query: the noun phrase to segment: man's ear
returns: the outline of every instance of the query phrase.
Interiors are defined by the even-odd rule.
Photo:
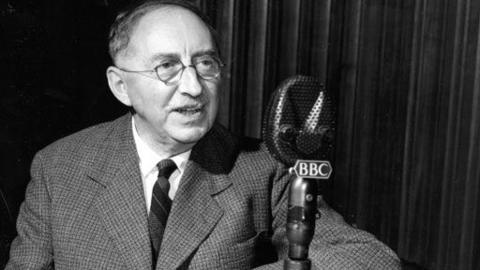
[[[127,106],[132,106],[132,104],[129,96],[127,90],[127,86],[124,80],[124,75],[121,70],[116,67],[112,66],[109,66],[106,71],[106,75],[108,80],[109,87],[115,97],[122,103]]]

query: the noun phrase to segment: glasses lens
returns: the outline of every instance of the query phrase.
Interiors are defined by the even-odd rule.
[[[220,64],[219,60],[218,60],[212,56],[208,55],[204,55],[206,56],[201,56],[195,59],[194,64],[195,64],[195,68],[198,74],[203,78],[208,80],[209,79],[213,79],[217,77],[220,73]]]
[[[170,85],[177,83],[180,79],[183,73],[182,71],[187,67],[183,65],[181,61],[177,59],[172,59],[163,62],[155,68],[158,78],[165,83]],[[206,80],[212,80],[218,77],[221,71],[221,62],[216,58],[212,56],[208,55],[204,55],[196,58],[193,61],[194,66],[196,71],[199,76]]]
[[[182,63],[178,60],[171,59],[161,62],[155,69],[158,76],[162,81],[167,82],[175,78],[179,73],[182,69],[183,67]]]

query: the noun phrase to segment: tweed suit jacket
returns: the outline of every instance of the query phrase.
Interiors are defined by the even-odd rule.
[[[95,126],[60,140],[42,150],[35,156],[31,170],[32,179],[27,188],[25,200],[21,207],[17,223],[18,236],[12,243],[9,262],[6,269],[152,269],[152,256],[147,223],[147,214],[137,154],[131,128],[131,115],[126,115],[114,121]],[[256,267],[260,269],[281,269],[288,245],[285,235],[285,230],[289,176],[284,167],[271,158],[261,143],[245,140],[238,140],[217,124],[195,146],[188,161],[173,203],[166,227],[156,269],[250,269]],[[310,247],[313,269],[399,269],[399,260],[390,249],[367,233],[348,226],[338,214],[323,204],[319,208],[321,215],[316,224],[316,235]]]

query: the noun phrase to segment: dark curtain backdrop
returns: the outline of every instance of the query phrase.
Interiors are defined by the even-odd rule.
[[[361,0],[355,1],[332,1],[328,58],[329,74],[327,78],[331,90],[338,91],[339,101],[336,176],[334,187],[336,204],[351,222],[374,233],[397,250],[400,256],[430,269],[479,269],[480,239],[480,199],[480,144],[479,107],[480,95],[480,1],[421,0],[385,1]]]
[[[400,257],[429,269],[459,269],[472,270],[480,268],[480,156],[480,1],[469,0],[192,0],[209,14],[220,35],[222,55],[226,64],[219,121],[235,133],[260,138],[262,115],[271,93],[281,81],[294,74],[317,76],[332,91],[338,102],[337,138],[334,179],[330,183],[329,202],[353,225],[371,232],[399,253]],[[52,141],[89,125],[111,119],[125,112],[109,92],[104,74],[109,62],[106,47],[107,29],[117,10],[130,0],[93,0],[72,2],[57,0],[18,0],[0,3],[0,81],[2,89],[0,98],[1,146],[0,188],[4,191],[14,217],[28,181],[28,168],[34,153]],[[2,223],[2,235],[9,231]]]

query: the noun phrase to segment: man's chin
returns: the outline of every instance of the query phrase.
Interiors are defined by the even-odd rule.
[[[209,130],[205,127],[191,127],[187,128],[184,128],[176,130],[172,137],[178,142],[184,144],[194,144],[200,140],[208,131]]]

